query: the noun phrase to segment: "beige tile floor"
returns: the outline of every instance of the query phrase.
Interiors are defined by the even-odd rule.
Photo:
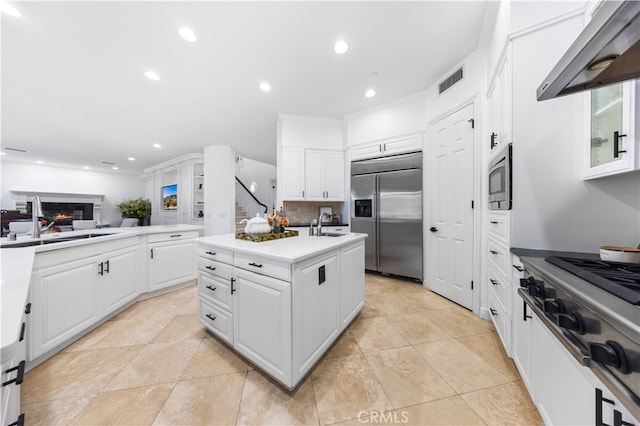
[[[480,424],[503,425],[537,425],[543,423],[528,395],[512,362],[505,353],[491,323],[414,283],[367,273],[366,282],[367,303],[361,313],[312,372],[294,392],[287,392],[257,371],[209,334],[197,318],[197,290],[195,286],[138,303],[26,374],[22,389],[22,408],[28,425],[103,425],[148,424],[161,425],[194,424],[206,425],[371,424],[453,425]]]

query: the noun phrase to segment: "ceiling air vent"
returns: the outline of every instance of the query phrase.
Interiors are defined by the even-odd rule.
[[[454,85],[454,84],[463,79],[463,69],[462,67],[456,71],[439,84],[439,94],[441,94],[447,90]]]

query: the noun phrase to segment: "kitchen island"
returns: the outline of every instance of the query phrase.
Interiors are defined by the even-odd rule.
[[[264,242],[239,241],[234,235],[228,235],[200,238],[198,244],[199,314],[201,320],[211,332],[256,366],[288,389],[294,389],[356,316],[364,306],[364,241],[367,235],[351,233],[334,236],[299,236]]]

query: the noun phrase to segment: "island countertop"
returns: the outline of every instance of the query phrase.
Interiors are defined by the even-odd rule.
[[[258,255],[269,258],[294,263],[301,261],[326,251],[329,251],[365,239],[368,234],[360,233],[346,233],[339,236],[318,236],[299,235],[295,237],[291,237],[261,242],[256,242],[236,239],[234,234],[228,234],[216,236],[203,237],[196,240],[198,243],[250,254]]]

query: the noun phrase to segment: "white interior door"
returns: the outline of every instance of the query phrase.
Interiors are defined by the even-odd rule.
[[[429,197],[430,207],[430,234],[429,277],[428,288],[467,308],[472,309],[472,294],[471,283],[473,276],[473,212],[471,203],[473,198],[473,127],[470,121],[473,117],[473,105],[469,105],[445,118],[433,125],[431,135],[431,173]]]

